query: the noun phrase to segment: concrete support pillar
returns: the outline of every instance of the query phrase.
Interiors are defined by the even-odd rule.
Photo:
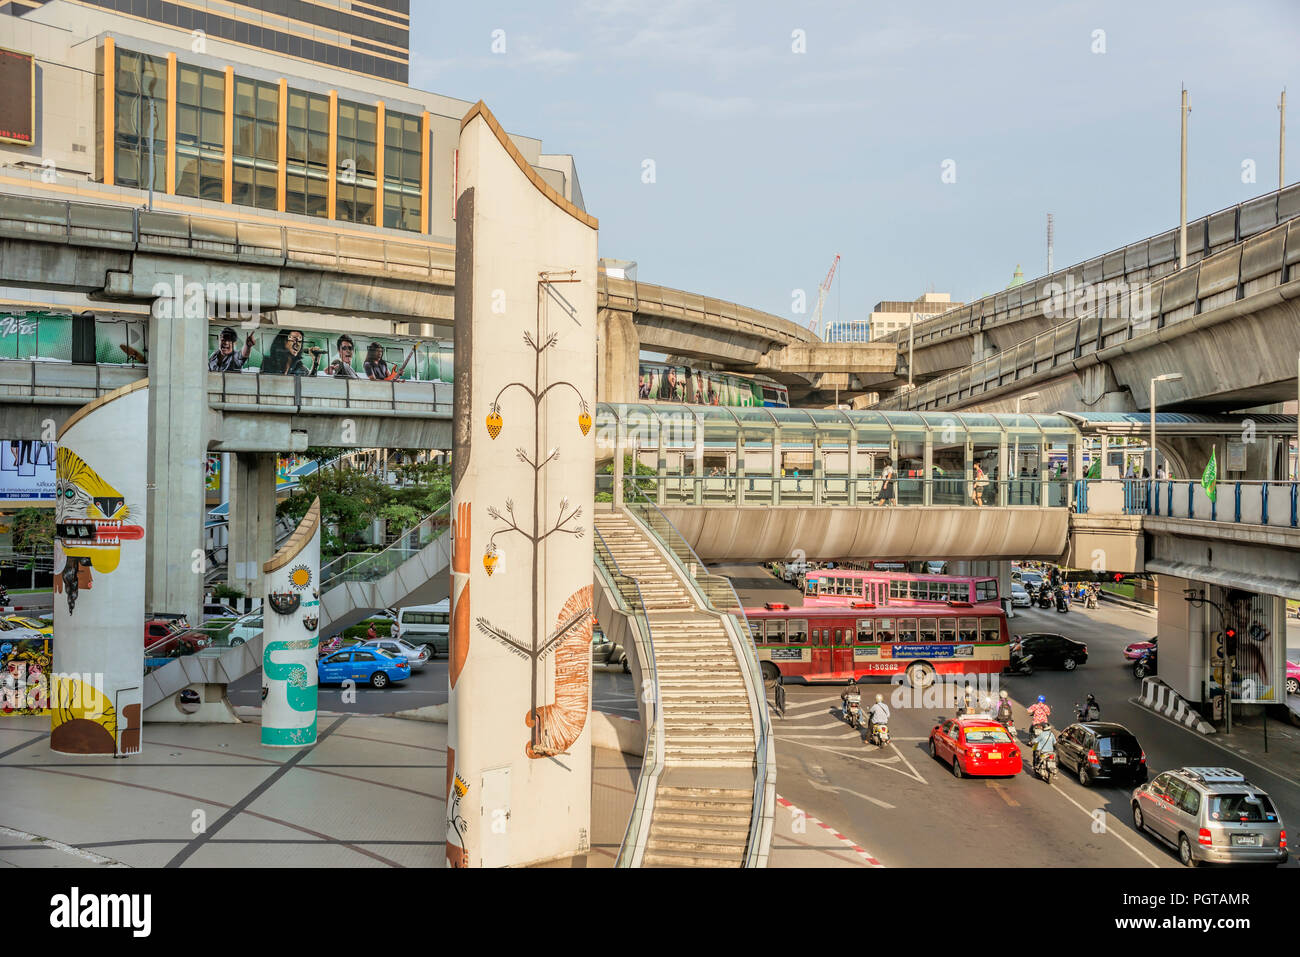
[[[847,480],[848,486],[848,506],[857,506],[857,440],[856,431],[851,431],[849,435],[848,444]]]
[[[205,459],[207,452],[207,307],[197,282],[191,284],[196,294],[185,298],[182,309],[180,297],[157,299],[148,325],[149,372],[147,449],[149,490],[148,565],[145,612],[184,613],[194,625],[202,622],[205,491]]]
[[[736,440],[736,464],[734,472],[734,494],[735,504],[739,506],[745,504],[745,458],[744,433],[742,429],[738,429]]]
[[[231,464],[228,525],[228,582],[249,597],[264,598],[262,564],[270,559],[275,550],[277,456],[273,453],[237,453],[227,456]]]
[[[639,364],[640,343],[631,312],[608,309],[600,309],[597,316],[597,381],[598,401],[612,403],[631,403],[638,401]]]
[[[1008,496],[1010,471],[1008,467],[1009,457],[1007,437],[1004,430],[1000,435],[999,453],[998,460],[998,480],[996,498],[997,505],[1003,507],[1008,506]],[[1008,588],[1004,594],[1000,589],[1000,594],[1009,595],[1009,565],[1007,572],[1008,580]]]

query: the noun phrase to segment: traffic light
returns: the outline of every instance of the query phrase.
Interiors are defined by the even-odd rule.
[[[1224,630],[1224,638],[1225,654],[1229,657],[1235,657],[1237,649],[1237,632],[1235,628],[1230,627]]]

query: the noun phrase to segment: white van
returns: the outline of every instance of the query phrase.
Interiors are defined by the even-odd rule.
[[[398,610],[396,622],[392,630],[393,637],[399,637],[417,647],[423,644],[429,645],[433,657],[448,655],[449,643],[449,598],[437,603],[404,607]]]

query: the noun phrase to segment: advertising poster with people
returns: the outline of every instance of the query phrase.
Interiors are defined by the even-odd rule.
[[[762,384],[757,380],[733,374],[691,369],[690,367],[640,363],[638,395],[640,399],[657,402],[671,402],[700,405],[743,407],[763,407],[765,403]]]
[[[208,370],[215,372],[257,372],[261,374],[321,376],[379,381],[452,381],[452,357],[450,347],[440,343],[415,340],[383,339],[289,328],[248,330],[227,325],[213,328],[209,336]]]
[[[73,316],[69,314],[58,315],[41,312],[9,313],[0,312],[0,359],[16,359],[30,361],[58,361],[69,362],[73,360]],[[147,338],[145,322],[141,320],[94,317],[94,362],[101,364],[142,364],[147,362]]]
[[[7,502],[30,501],[53,501],[55,497],[55,443],[24,440],[0,441],[0,501]]]

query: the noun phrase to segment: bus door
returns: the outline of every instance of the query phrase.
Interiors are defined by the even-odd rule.
[[[809,680],[828,680],[833,678],[833,662],[832,631],[828,624],[818,621],[813,621],[809,641],[811,660],[808,676]]]
[[[853,634],[851,630],[846,631],[841,622],[832,627],[825,630],[831,635],[832,647],[832,677],[841,680],[854,678]]]

